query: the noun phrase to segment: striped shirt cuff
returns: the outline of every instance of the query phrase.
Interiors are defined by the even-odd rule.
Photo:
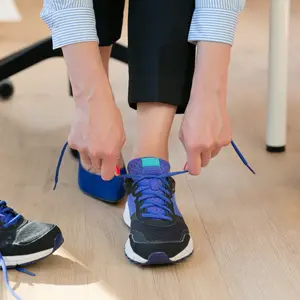
[[[232,45],[234,39],[238,17],[239,13],[237,11],[225,9],[217,8],[197,8],[197,5],[193,15],[188,40],[193,43],[200,41],[218,42]]]
[[[95,17],[93,8],[83,7],[76,7],[72,8],[69,8],[57,11],[49,15],[42,15],[43,19],[50,29],[52,33],[53,45],[53,50],[68,45],[83,42],[87,42],[94,41],[99,42],[96,29]]]

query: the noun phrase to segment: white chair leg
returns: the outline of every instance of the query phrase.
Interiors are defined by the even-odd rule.
[[[268,96],[267,119],[266,141],[267,151],[274,152],[281,152],[285,151],[286,140],[287,104],[287,98],[288,50],[289,27],[290,13],[290,0],[271,0],[270,15],[270,29],[269,52],[269,79]]]

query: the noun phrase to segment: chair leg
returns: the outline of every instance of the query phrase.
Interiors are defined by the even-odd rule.
[[[60,49],[56,50],[52,50],[52,42],[51,38],[47,38],[26,48],[16,52],[0,60],[0,81],[8,78],[15,74],[20,72],[36,64],[49,58],[62,56],[62,53]]]

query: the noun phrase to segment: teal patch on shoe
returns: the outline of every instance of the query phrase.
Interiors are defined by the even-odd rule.
[[[157,166],[155,167],[160,167],[160,160],[157,158],[143,158],[141,159],[142,161],[142,167],[152,167]]]

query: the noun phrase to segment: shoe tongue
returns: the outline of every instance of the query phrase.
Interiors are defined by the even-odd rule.
[[[149,175],[160,175],[168,173],[170,170],[170,164],[166,161],[158,158],[152,157],[143,157],[145,158],[141,158],[135,159],[129,162],[128,167],[128,171],[130,174]]]
[[[145,157],[143,158],[135,159],[129,162],[128,166],[128,170],[129,174],[134,175],[146,176],[149,175],[162,175],[170,172],[170,164],[166,161],[158,158],[150,157]],[[165,204],[163,200],[159,197],[155,196],[155,193],[162,194],[164,193],[160,188],[164,185],[160,178],[145,178],[143,181],[144,184],[149,185],[149,187],[154,193],[154,195],[150,197],[147,201],[153,203],[153,206],[151,206],[146,209],[146,213],[156,215],[156,216],[161,215],[165,215],[165,211],[158,206]],[[158,225],[162,225],[166,223],[170,223],[164,220],[160,220],[155,218],[145,218],[144,222],[154,225],[158,222]]]
[[[0,204],[0,227],[2,222],[2,225],[7,223],[13,219],[13,218],[17,216],[17,213],[11,209],[6,206],[7,205]],[[6,209],[8,210],[3,213],[3,210],[7,210]]]

